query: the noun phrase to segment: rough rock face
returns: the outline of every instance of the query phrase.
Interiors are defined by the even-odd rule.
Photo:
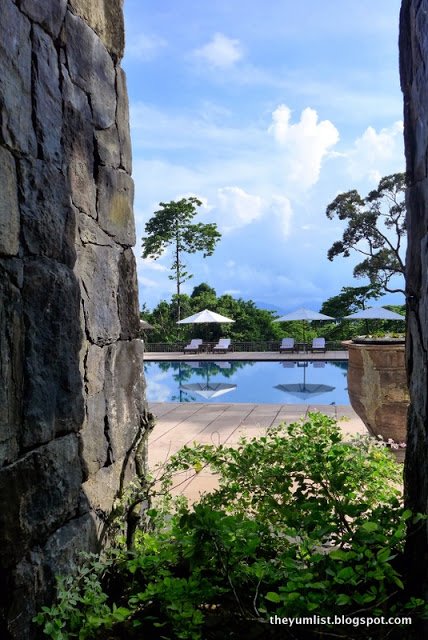
[[[22,640],[32,637],[31,617],[52,592],[54,575],[70,571],[80,550],[94,550],[113,501],[141,464],[140,453],[148,422],[142,373],[142,344],[137,338],[139,327],[135,262],[131,248],[135,242],[127,95],[124,74],[119,66],[124,44],[122,0],[1,0],[0,39],[0,556],[0,638]]]
[[[406,160],[409,186],[407,196],[408,249],[407,254],[407,305],[408,317],[407,340],[407,363],[411,404],[408,421],[408,436],[405,469],[405,495],[407,507],[416,512],[426,513],[428,502],[428,371],[427,367],[428,339],[428,140],[428,0],[403,0],[400,21],[400,66],[402,90],[404,95],[404,125]],[[428,600],[428,526],[426,522],[410,528],[407,547],[407,567],[409,572],[408,585],[412,592]]]

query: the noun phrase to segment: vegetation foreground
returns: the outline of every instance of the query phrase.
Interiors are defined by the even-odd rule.
[[[34,620],[53,640],[83,639],[188,639],[192,640],[278,638],[414,638],[416,621],[427,614],[424,602],[406,598],[402,580],[404,543],[407,521],[422,522],[423,518],[404,510],[401,499],[401,468],[383,444],[369,437],[345,440],[336,422],[318,412],[299,422],[270,429],[263,438],[243,439],[237,447],[196,445],[180,450],[149,484],[132,487],[118,510],[111,532],[112,545],[99,557],[86,557],[75,576],[59,579],[57,600],[51,608],[45,607]],[[218,489],[201,497],[199,502],[190,507],[184,499],[171,497],[171,488],[190,475],[208,467],[220,477]],[[368,620],[383,617],[387,619],[410,615],[414,624],[367,624]],[[138,523],[131,517],[147,501],[150,506]],[[277,624],[285,618],[307,618],[306,624]],[[336,624],[326,624],[326,617],[340,616]]]

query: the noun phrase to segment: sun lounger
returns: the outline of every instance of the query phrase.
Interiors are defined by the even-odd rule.
[[[213,348],[213,352],[218,353],[225,353],[231,350],[231,339],[229,338],[220,338],[218,342]]]
[[[319,337],[321,338],[314,338],[312,342],[311,351],[314,352],[326,352],[326,349],[325,338]]]
[[[202,346],[203,340],[201,339],[192,339],[190,343],[184,347],[184,353],[195,353],[199,352],[200,348],[201,344]]]
[[[283,338],[279,348],[280,353],[287,352],[294,352],[294,338]]]
[[[287,361],[282,362],[282,366],[285,368],[294,368],[296,363],[295,362],[290,360],[285,360]]]

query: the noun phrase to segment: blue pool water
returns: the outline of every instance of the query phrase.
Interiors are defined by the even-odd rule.
[[[347,361],[326,362],[322,361],[271,361],[267,362],[253,361],[189,362],[159,361],[157,362],[146,362],[144,366],[147,384],[147,400],[153,402],[202,402],[253,403],[320,404],[350,404],[347,388]]]

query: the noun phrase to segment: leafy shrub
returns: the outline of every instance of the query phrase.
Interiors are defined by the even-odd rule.
[[[424,614],[424,602],[405,600],[401,578],[401,567],[406,521],[414,516],[403,508],[400,497],[401,469],[381,443],[366,436],[346,441],[334,420],[316,412],[303,421],[270,429],[265,436],[252,440],[243,439],[237,447],[198,445],[183,448],[167,464],[151,509],[146,513],[145,526],[137,529],[132,549],[125,548],[126,531],[116,531],[116,544],[103,560],[88,558],[75,578],[60,579],[58,600],[51,608],[45,607],[35,620],[53,640],[100,638],[168,638],[189,639],[224,638],[227,627],[229,638],[308,638],[319,632],[345,638],[384,638],[384,627],[343,627],[337,624],[333,629],[315,624],[312,628],[294,626],[292,632],[268,623],[271,617],[327,616],[342,615],[356,619],[369,616],[398,616],[410,610],[414,616]],[[204,496],[190,508],[183,499],[174,503],[169,492],[179,473],[199,472],[207,466],[219,476],[219,488]],[[405,638],[405,631],[400,628],[398,637]]]

